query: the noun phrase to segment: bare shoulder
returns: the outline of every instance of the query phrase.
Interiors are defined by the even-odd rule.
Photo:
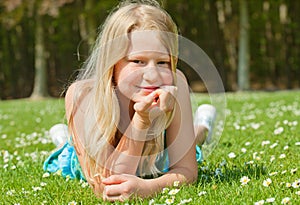
[[[177,69],[176,70],[177,75],[186,81],[187,80],[185,75],[181,70]]]
[[[69,86],[66,92],[65,99],[65,106],[67,119],[69,119],[71,112],[74,107],[74,103],[78,103],[78,100],[82,97],[80,97],[82,92],[84,92],[84,90],[90,88],[94,82],[95,81],[91,79],[87,79],[87,80],[76,81]]]
[[[88,87],[92,87],[91,86],[94,82],[94,80],[92,79],[88,79],[86,80],[76,81],[69,86],[66,93],[66,98],[72,97],[74,93],[74,90],[77,89],[83,89]]]

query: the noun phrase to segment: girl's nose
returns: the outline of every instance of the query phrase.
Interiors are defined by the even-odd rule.
[[[150,65],[146,67],[145,68],[143,76],[144,80],[150,82],[148,83],[153,83],[159,81],[160,79],[160,74],[158,68],[154,65]]]

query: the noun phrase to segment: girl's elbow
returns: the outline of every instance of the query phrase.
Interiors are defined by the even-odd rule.
[[[187,183],[193,183],[197,181],[198,177],[198,169],[192,169],[194,170],[189,170],[189,173],[187,179]]]

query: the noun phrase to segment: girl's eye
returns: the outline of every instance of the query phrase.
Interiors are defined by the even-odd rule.
[[[132,60],[133,63],[138,64],[143,64],[143,61],[139,60]]]
[[[159,64],[157,65],[164,67],[168,67],[169,69],[170,65],[170,62],[168,61],[161,61],[157,63]]]
[[[162,61],[158,62],[158,64],[168,64],[170,63],[165,61]]]

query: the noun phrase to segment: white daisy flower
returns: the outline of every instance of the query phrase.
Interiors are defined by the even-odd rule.
[[[247,176],[244,176],[240,179],[241,185],[246,185],[250,180]]]

